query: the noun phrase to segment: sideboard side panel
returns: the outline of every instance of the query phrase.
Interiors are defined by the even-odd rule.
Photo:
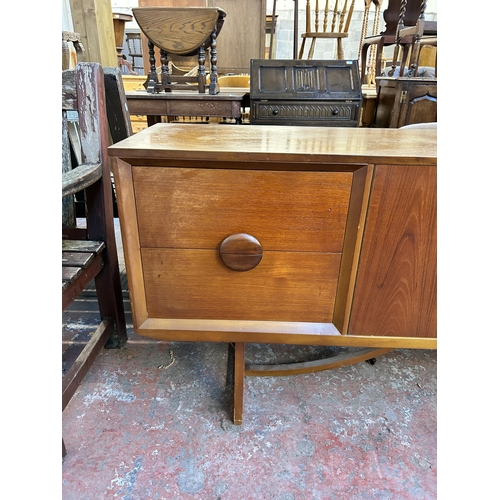
[[[352,335],[365,335],[437,338],[437,220],[436,167],[379,165],[375,171],[360,260],[348,333]]]

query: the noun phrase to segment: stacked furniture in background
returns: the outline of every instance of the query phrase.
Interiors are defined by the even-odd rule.
[[[401,0],[400,14],[396,34],[396,44],[391,68],[387,72],[387,76],[377,77],[377,101],[374,122],[374,127],[400,127],[411,124],[437,121],[437,82],[436,73],[437,67],[433,68],[430,77],[426,73],[427,69],[419,68],[419,59],[422,45],[429,45],[437,46],[437,23],[425,21],[426,0],[421,0],[418,19],[411,25],[404,24],[406,8],[412,0]],[[410,38],[408,61],[404,57],[399,60],[400,50],[404,40]],[[426,36],[426,32],[431,34]]]

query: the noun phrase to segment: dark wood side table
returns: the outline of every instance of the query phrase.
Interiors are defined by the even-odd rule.
[[[247,91],[238,92],[223,92],[214,95],[183,92],[167,92],[156,94],[152,94],[145,91],[131,91],[126,94],[130,115],[147,115],[148,126],[161,122],[161,116],[181,116],[234,118],[238,124],[242,122],[242,109]]]

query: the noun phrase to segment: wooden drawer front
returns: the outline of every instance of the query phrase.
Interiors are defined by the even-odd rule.
[[[325,172],[254,171],[236,170],[133,167],[133,175],[137,207],[140,242],[141,247],[217,249],[225,238],[235,233],[247,233],[258,239],[264,252],[274,251],[341,252],[342,248],[353,173]]]
[[[259,123],[278,124],[283,121],[293,120],[296,125],[313,121],[316,124],[329,124],[337,126],[357,126],[360,106],[360,102],[338,102],[332,103],[289,101],[252,101],[252,122]]]
[[[142,257],[148,317],[188,319],[201,319],[328,322],[332,320],[341,254],[332,253],[266,252],[258,266],[247,272],[232,271],[223,265],[216,250],[205,250],[153,249],[142,249]]]

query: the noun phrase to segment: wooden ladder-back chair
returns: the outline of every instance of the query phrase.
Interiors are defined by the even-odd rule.
[[[335,6],[331,11],[329,0],[325,0],[323,11],[319,9],[320,1],[316,0],[314,18],[314,30],[312,29],[311,20],[311,9],[310,0],[307,0],[306,9],[306,31],[301,34],[302,41],[298,56],[299,60],[303,58],[306,40],[311,39],[311,42],[308,54],[307,59],[313,59],[316,42],[317,39],[329,39],[337,41],[336,60],[344,60],[344,53],[342,45],[342,40],[348,37],[348,32],[354,8],[354,0],[344,0],[343,7],[339,7],[339,0],[335,0]],[[322,16],[319,15],[322,11]]]
[[[114,229],[111,174],[107,151],[109,131],[107,118],[104,76],[103,68],[97,63],[78,63],[75,70],[62,71],[62,162],[63,166],[62,183],[63,212],[62,251],[62,308],[63,312],[93,280],[95,284],[101,322],[79,356],[63,378],[62,399],[62,410],[66,407],[102,347],[117,348],[123,347],[127,340],[125,317]],[[83,190],[86,207],[86,227],[77,227],[72,210],[74,194]],[[73,166],[72,157],[76,159],[77,167]],[[63,456],[66,453],[63,441]]]

